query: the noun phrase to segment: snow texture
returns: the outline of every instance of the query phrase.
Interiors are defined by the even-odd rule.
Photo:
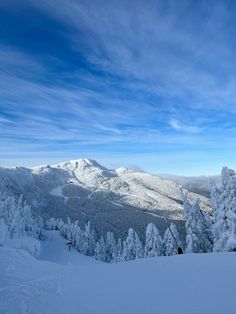
[[[42,244],[42,252],[38,260],[22,250],[16,250],[12,248],[0,247],[0,313],[27,313],[36,314],[40,313],[47,314],[55,313],[60,314],[142,314],[146,313],[177,314],[220,314],[224,313],[235,314],[236,302],[234,286],[236,281],[235,266],[236,253],[187,254],[168,257],[149,258],[115,264],[109,264],[96,261],[92,258],[83,256],[73,251],[69,251],[63,239],[59,237],[58,232],[53,231],[47,233],[47,238]]]

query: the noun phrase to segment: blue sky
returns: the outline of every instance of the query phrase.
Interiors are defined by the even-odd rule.
[[[128,166],[140,168],[152,172],[191,175],[218,173],[223,165],[236,168],[236,60],[236,2],[232,1],[148,0],[113,1],[23,0],[1,0],[0,8],[0,166],[30,166],[86,157],[94,159],[108,167]]]

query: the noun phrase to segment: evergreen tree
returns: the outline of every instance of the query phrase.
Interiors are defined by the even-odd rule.
[[[129,256],[128,253],[128,249],[127,242],[125,241],[123,241],[123,250],[121,258],[121,261],[128,261],[129,260],[128,257]]]
[[[92,230],[91,229],[91,225],[89,220],[85,226],[84,239],[86,243],[87,241],[87,251],[86,255],[93,256],[94,256],[95,248],[95,244],[96,244],[94,235],[94,231]]]
[[[105,253],[106,257],[106,262],[110,263],[113,259],[114,258],[114,254],[116,254],[116,244],[115,240],[114,235],[113,233],[108,231],[107,233],[106,242],[106,251],[105,249],[106,255]]]
[[[49,218],[51,219],[47,220],[46,227],[48,230],[55,230],[56,228],[56,219],[54,218]]]
[[[118,262],[122,261],[123,252],[123,248],[121,239],[119,238],[117,243],[116,252],[113,252],[112,258],[114,262]]]
[[[145,252],[145,256],[148,257],[152,257],[159,256],[163,255],[163,242],[160,234],[157,228],[153,223],[149,223],[146,229],[146,237]]]
[[[210,252],[212,249],[212,238],[211,229],[212,223],[209,217],[209,213],[205,213],[200,210],[200,206],[199,199],[196,199],[192,205],[189,200],[185,197],[184,202],[185,225],[186,229],[186,252],[191,253],[199,253]]]
[[[176,255],[178,252],[178,247],[182,247],[181,242],[179,238],[179,234],[176,228],[175,224],[171,223],[170,227],[168,227],[164,235],[163,241],[164,251],[165,255],[167,256]]]
[[[0,246],[2,245],[10,238],[9,231],[4,219],[2,217],[0,220]]]
[[[106,262],[106,247],[105,242],[103,237],[101,237],[99,241],[96,243],[95,252],[94,256],[96,260],[100,260],[101,261]]]
[[[24,236],[28,236],[33,237],[38,239],[42,234],[42,218],[33,218],[31,214],[31,210],[29,205],[24,201],[22,196],[17,200],[13,197],[9,197],[5,194],[0,196],[0,219],[2,219],[2,227],[3,225],[3,221],[5,226],[7,226],[8,232],[10,238],[18,238]]]
[[[124,253],[123,260],[129,261],[127,260],[134,260],[136,257],[136,246],[135,233],[133,229],[131,227],[128,231],[128,235],[125,242],[126,242],[125,247],[125,251]]]
[[[143,246],[141,242],[137,233],[135,231],[135,256],[136,260],[138,258],[143,258],[144,256],[144,251]]]
[[[211,195],[212,199],[212,203],[214,210],[214,224],[213,228],[214,240],[214,246],[213,250],[217,252],[226,251],[236,251],[236,177],[234,171],[224,167],[221,174],[221,185],[218,190],[213,184],[213,187]]]

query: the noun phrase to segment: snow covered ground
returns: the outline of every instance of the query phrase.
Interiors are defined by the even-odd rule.
[[[73,250],[68,252],[65,239],[64,241],[56,231],[47,233],[47,238],[42,244],[42,252],[37,260],[24,251],[0,246],[0,313],[68,313],[91,314],[143,314],[149,313],[174,314],[178,313],[185,314],[232,314],[236,314],[236,299],[235,295],[236,275],[235,269],[236,259],[236,253],[208,254],[191,254],[169,257],[150,258],[115,264],[106,264],[84,256]]]

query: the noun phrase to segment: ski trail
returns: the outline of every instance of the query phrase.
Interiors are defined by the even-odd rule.
[[[41,252],[38,259],[64,265],[70,265],[74,266],[91,264],[98,263],[95,259],[81,254],[76,250],[71,248],[70,252],[67,245],[68,241],[62,237],[58,231],[47,231],[45,236],[45,240],[41,242]]]

